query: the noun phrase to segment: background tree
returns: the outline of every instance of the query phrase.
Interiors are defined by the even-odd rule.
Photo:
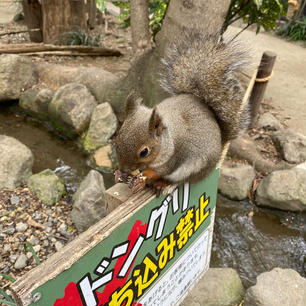
[[[42,16],[41,5],[39,1],[37,0],[22,0],[22,7],[25,18],[25,21],[27,26],[30,31],[29,33],[30,39],[31,41],[36,42],[41,42],[43,41],[42,28]]]

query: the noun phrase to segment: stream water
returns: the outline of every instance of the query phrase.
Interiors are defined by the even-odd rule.
[[[22,114],[14,104],[11,105],[0,103],[0,133],[17,139],[30,148],[34,156],[33,173],[37,173],[48,168],[54,171],[57,175],[63,179],[67,188],[68,194],[72,195],[77,189],[81,181],[88,173],[91,168],[86,156],[82,153],[74,142],[57,134],[53,127],[49,124],[40,122]],[[113,174],[109,173],[104,173],[104,182],[107,189],[114,184]]]
[[[253,217],[247,215],[255,207],[247,202],[233,202],[219,196],[217,205],[211,263],[211,267],[232,267],[238,271],[243,281],[244,285],[248,287],[256,282],[256,276],[262,272],[269,270],[275,267],[292,268],[305,277],[306,265],[306,213],[288,213],[265,209],[256,209]],[[2,105],[0,107],[0,133],[14,137],[29,147],[33,152],[35,159],[33,172],[37,173],[47,168],[54,170],[64,180],[70,195],[74,193],[82,180],[91,168],[85,156],[72,141],[57,136],[51,126],[41,123],[19,113],[15,106]],[[103,174],[106,188],[110,187],[113,183],[113,174]]]

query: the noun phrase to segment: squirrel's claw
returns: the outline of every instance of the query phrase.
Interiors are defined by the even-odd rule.
[[[169,185],[169,182],[165,180],[161,179],[157,180],[153,182],[152,183],[152,187],[157,197],[159,197],[165,187]]]

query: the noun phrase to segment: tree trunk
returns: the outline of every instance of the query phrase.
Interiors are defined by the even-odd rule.
[[[96,11],[97,13],[96,6],[96,0],[87,0],[87,4],[88,18],[88,25],[89,29],[94,29],[96,24]]]
[[[61,44],[64,32],[84,30],[85,31],[87,30],[86,13],[86,9],[85,5],[84,0],[42,0],[43,27],[43,31],[44,43]]]
[[[132,44],[133,50],[136,55],[140,55],[145,51],[151,48],[151,36],[149,26],[149,16],[148,0],[130,0],[131,12],[131,22]]]
[[[124,113],[125,106],[124,101],[132,89],[136,90],[144,99],[146,105],[151,107],[164,99],[168,95],[161,87],[159,83],[159,77],[161,70],[161,58],[163,58],[165,49],[168,43],[173,41],[177,37],[179,37],[186,27],[191,28],[197,28],[204,33],[209,33],[216,32],[221,29],[223,23],[231,0],[221,0],[217,1],[213,0],[171,0],[161,30],[156,37],[156,48],[140,57],[133,64],[126,77],[119,80],[107,94],[107,99],[112,105],[115,111],[119,116]],[[134,19],[138,24],[139,31],[143,31],[140,25],[139,18],[144,19],[138,15]],[[142,14],[136,9],[136,14]],[[131,9],[133,12],[132,1],[131,0]]]
[[[41,29],[38,31],[31,31],[29,32],[30,40],[33,42],[38,42],[38,43],[43,41],[42,29],[43,25],[42,18],[41,3],[37,0],[22,0],[22,5],[25,18],[25,22],[29,30],[37,29]]]

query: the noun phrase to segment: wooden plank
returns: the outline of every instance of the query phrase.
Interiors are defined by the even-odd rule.
[[[107,214],[108,214],[118,207],[120,205],[125,202],[131,197],[133,196],[133,194],[131,190],[128,186],[127,184],[119,183],[113,186],[106,191],[107,212]]]
[[[135,194],[119,206],[107,216],[78,237],[39,266],[29,272],[13,284],[11,289],[18,306],[90,305],[95,306],[99,304],[97,300],[85,301],[91,293],[91,297],[99,289],[99,296],[106,294],[107,301],[112,301],[112,305],[122,305],[123,300],[118,299],[118,293],[124,286],[134,286],[133,291],[128,291],[133,295],[126,306],[132,305],[132,300],[154,306],[163,306],[177,301],[202,272],[208,269],[212,237],[214,209],[216,201],[217,185],[219,170],[214,170],[209,177],[202,181],[194,184],[185,184],[178,186],[172,195],[167,195],[156,198],[152,191],[147,189]],[[126,278],[114,276],[116,281],[106,290],[109,294],[103,293],[109,283],[105,286],[99,282],[106,274],[115,273],[117,262],[122,259],[117,274],[122,269],[135,246],[137,241],[142,241],[133,260]],[[145,259],[152,260],[151,268],[157,269],[157,279],[151,282],[149,291],[144,292],[137,273],[147,265]],[[115,255],[114,250],[127,243],[132,245],[125,258]],[[191,227],[183,234],[178,234],[186,217]],[[103,268],[102,263],[107,259],[112,264],[105,272],[97,271],[99,267]],[[159,288],[166,284],[173,287],[166,296]],[[89,287],[80,287],[83,280],[89,281]],[[147,277],[146,270],[142,270],[139,277]],[[196,265],[190,263],[191,257],[193,262],[200,263]],[[94,288],[95,281],[100,284]],[[187,269],[186,275],[182,276]]]

